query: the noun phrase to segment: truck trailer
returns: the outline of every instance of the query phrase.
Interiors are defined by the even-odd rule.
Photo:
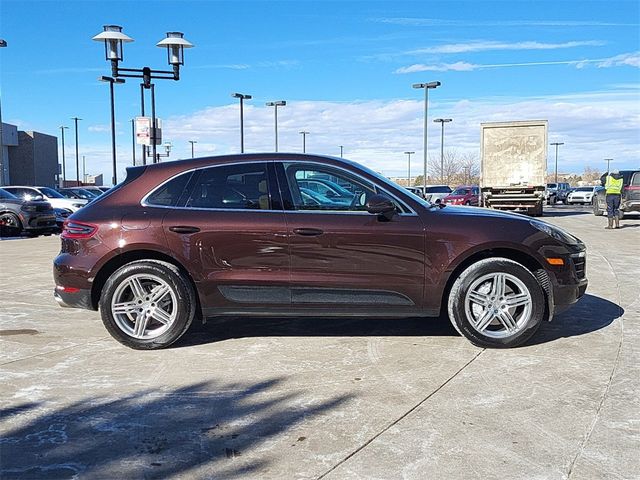
[[[480,181],[482,206],[503,210],[521,210],[532,216],[542,216],[546,182],[548,129],[548,120],[495,122],[481,124],[481,172]]]

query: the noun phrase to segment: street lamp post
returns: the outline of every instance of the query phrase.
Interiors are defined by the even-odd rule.
[[[80,181],[79,154],[78,131],[78,121],[83,119],[76,117],[72,117],[72,120],[74,120],[75,126],[75,143],[76,165],[76,176],[77,186],[80,186]]]
[[[157,129],[155,113],[155,95],[154,86],[151,82],[152,79],[168,79],[177,81],[180,77],[179,69],[184,63],[183,53],[185,48],[190,48],[194,46],[185,39],[183,32],[167,32],[166,37],[156,44],[159,48],[166,48],[168,62],[172,67],[172,71],[153,70],[149,67],[144,67],[140,69],[120,68],[118,62],[123,60],[123,43],[133,42],[132,38],[122,33],[122,27],[117,25],[105,25],[102,32],[94,36],[92,40],[104,42],[106,59],[111,62],[112,72],[112,77],[141,78],[141,115],[145,116],[144,101],[144,89],[151,90],[152,116],[151,141],[153,153],[153,162],[157,159],[156,153]],[[142,146],[142,157],[143,165],[146,165],[146,148]]]
[[[64,130],[70,128],[65,126],[60,126],[61,133],[62,149],[62,178],[63,180],[62,185],[64,188],[64,183],[66,180],[66,169],[65,148],[65,143]]]
[[[2,114],[1,104],[0,107],[0,186],[10,182],[9,181],[8,174],[9,167],[7,163],[9,159],[5,159],[4,154],[3,137]],[[8,47],[6,40],[0,38],[0,48]],[[7,173],[5,176],[5,170]]]
[[[265,105],[268,106],[273,106],[274,108],[275,133],[275,152],[278,152],[278,106],[286,106],[286,101],[282,100],[278,101],[267,102]]]
[[[555,182],[557,185],[558,181],[558,147],[565,144],[562,142],[553,142],[549,144],[555,147]]]
[[[607,158],[603,160],[607,162],[607,173],[611,172],[610,171],[610,162],[613,161],[613,158]]]
[[[240,111],[240,131],[241,149],[241,153],[244,153],[244,129],[243,110],[243,106],[244,100],[249,100],[253,97],[250,95],[238,93],[233,93],[231,96],[239,99]]]
[[[303,143],[302,142],[303,148],[303,153],[306,153],[306,135],[307,135],[311,132],[305,131],[300,131],[299,133],[302,135]]]
[[[194,140],[190,140],[188,141],[191,145],[191,158],[194,158],[194,144],[198,143],[198,142]]]
[[[407,186],[412,186],[410,185],[411,173],[411,155],[415,153],[414,151],[405,151],[407,152],[403,152],[408,156],[408,171],[407,182]]]
[[[172,148],[172,144],[169,142],[165,142],[163,146],[164,146],[165,152],[164,154],[158,153],[155,154],[154,163],[159,163],[160,161],[160,157],[169,157]]]
[[[424,192],[426,192],[427,181],[428,161],[427,151],[428,149],[428,138],[427,134],[428,124],[428,89],[434,89],[440,86],[442,82],[436,81],[426,83],[421,83],[413,84],[412,87],[418,89],[423,88],[425,92],[424,101],[424,124],[423,141],[424,145],[423,147],[424,187]]]
[[[339,146],[340,150],[340,158],[343,158],[343,145],[341,145]]]
[[[110,77],[108,76],[102,76],[98,79],[103,82],[108,82],[110,87],[110,98],[111,120],[111,130],[112,152],[112,167],[113,171],[112,176],[112,184],[117,186],[117,166],[116,143],[115,114],[114,87],[114,83],[121,84],[125,83],[124,79]]]
[[[444,183],[444,127],[445,123],[449,123],[453,120],[449,118],[447,119],[439,118],[434,120],[434,123],[441,123],[441,183],[445,184]]]

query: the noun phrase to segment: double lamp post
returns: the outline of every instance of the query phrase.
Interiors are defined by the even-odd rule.
[[[155,106],[155,89],[152,80],[165,79],[177,81],[180,77],[180,66],[184,64],[183,52],[185,48],[190,48],[194,46],[185,39],[182,32],[167,32],[166,37],[156,44],[159,48],[167,48],[167,56],[168,64],[172,66],[172,70],[154,70],[146,66],[139,69],[123,68],[119,66],[119,62],[123,60],[123,43],[130,43],[134,40],[122,32],[122,27],[117,25],[105,25],[102,32],[92,38],[93,40],[103,42],[105,47],[105,59],[111,62],[112,76],[101,76],[100,80],[110,83],[112,146],[113,176],[113,182],[117,184],[116,150],[115,137],[115,118],[114,95],[113,87],[114,83],[124,83],[124,78],[141,78],[140,90],[141,96],[141,116],[145,117],[145,90],[150,90],[151,96],[151,116],[150,141],[152,149],[152,162],[157,164],[160,156],[168,156],[170,149],[165,146],[166,154],[157,154],[157,144],[161,137],[158,133]],[[142,160],[144,166],[147,161],[147,150],[144,144],[142,150]]]

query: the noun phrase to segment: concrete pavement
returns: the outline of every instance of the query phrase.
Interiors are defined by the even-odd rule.
[[[632,479],[640,475],[640,217],[624,219],[622,231],[604,231],[605,220],[586,209],[561,207],[550,209],[546,219],[571,231],[587,243],[589,290],[581,302],[543,327],[526,347],[508,350],[484,350],[472,346],[443,319],[372,320],[290,319],[219,319],[186,335],[175,348],[154,352],[132,351],[108,337],[97,313],[59,308],[52,298],[51,262],[60,244],[56,237],[0,241],[0,379],[0,478],[274,478],[381,479],[410,478]]]

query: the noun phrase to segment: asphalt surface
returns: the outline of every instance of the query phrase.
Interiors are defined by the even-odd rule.
[[[527,346],[509,350],[487,350],[474,347],[455,332],[446,319],[383,320],[306,318],[281,320],[220,319],[186,335],[174,348],[142,353],[123,347],[108,336],[96,312],[62,309],[53,302],[51,264],[60,244],[56,237],[0,241],[0,478],[114,478],[408,479],[631,479],[640,477],[640,217],[624,219],[621,231],[605,231],[605,218],[593,216],[587,208],[558,206],[547,210],[545,219],[568,229],[587,243],[589,288],[585,297],[573,308],[543,327]]]

